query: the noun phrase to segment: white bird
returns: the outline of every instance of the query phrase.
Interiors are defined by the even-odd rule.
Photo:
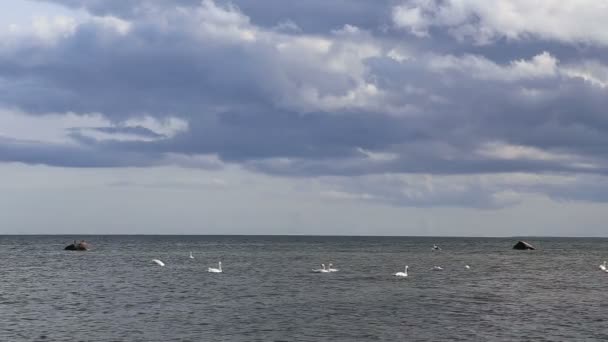
[[[440,271],[444,269],[443,268],[439,266],[434,266],[432,269],[436,271]]]
[[[194,257],[191,251],[190,252],[189,258],[191,259],[194,259]]]
[[[326,268],[325,264],[321,264],[322,268],[320,269],[313,269],[312,272],[317,273],[326,273],[331,272],[327,269]]]
[[[408,276],[407,269],[408,271],[408,267],[406,264],[404,271],[405,272],[396,272],[394,275],[394,276],[399,277],[406,277]]]
[[[466,270],[467,269],[468,269],[472,268],[468,265],[465,265]]]
[[[340,269],[333,268],[333,264],[331,263],[330,263],[328,268],[327,271],[330,272],[338,272],[339,270]]]
[[[432,248],[432,250],[441,250],[441,249],[438,245],[434,244]]]
[[[607,261],[604,261],[603,264],[599,265],[599,267],[602,271],[607,272],[608,272],[608,270]]]
[[[157,259],[152,259],[152,262],[155,263],[160,266],[165,266],[165,265],[161,260]]]
[[[222,264],[220,260],[218,263],[218,268],[214,268],[210,267],[208,268],[208,272],[213,273],[222,273]]]

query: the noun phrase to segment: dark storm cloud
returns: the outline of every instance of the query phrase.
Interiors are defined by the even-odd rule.
[[[23,145],[8,141],[0,142],[0,160],[67,166],[144,166],[163,163],[167,155],[212,155],[260,172],[293,176],[350,176],[392,173],[423,173],[443,175],[517,172],[605,174],[608,140],[607,89],[571,72],[584,59],[606,64],[605,45],[588,43],[578,46],[571,42],[531,36],[521,39],[496,39],[486,44],[453,38],[449,27],[431,27],[427,38],[395,29],[390,17],[395,1],[247,1],[219,2],[182,0],[178,2],[51,0],[75,8],[83,8],[95,15],[123,18],[125,23],[98,17],[78,25],[74,31],[45,44],[27,35],[11,46],[0,46],[0,105],[40,116],[49,113],[100,113],[117,126],[92,129],[107,134],[127,133],[152,139],[145,141],[94,140],[76,128],[70,134],[80,147]],[[168,136],[145,127],[123,128],[122,122],[148,115],[160,120],[174,116],[188,123],[188,129]],[[471,187],[466,196],[458,195],[445,203],[461,200],[475,207],[490,202],[491,193],[473,199],[479,188]],[[391,203],[411,203],[410,199],[398,197],[397,192],[385,195]],[[300,27],[281,27],[288,19]],[[443,202],[429,197],[423,205]],[[188,7],[187,11],[174,9],[176,5]]]

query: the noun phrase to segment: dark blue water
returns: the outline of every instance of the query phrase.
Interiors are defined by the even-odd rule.
[[[516,239],[350,237],[87,236],[94,249],[88,252],[71,252],[61,250],[76,237],[54,236],[0,236],[0,341],[254,341],[608,341],[608,273],[600,272],[598,265],[608,257],[608,239],[527,239],[541,249],[535,251],[515,251],[511,249]],[[311,273],[321,263],[332,262],[339,272],[326,274]],[[207,273],[207,267],[216,265],[219,259],[223,262],[224,274]],[[405,264],[409,265],[409,278],[397,279],[390,274],[402,270]],[[160,268],[149,261],[154,258],[162,259],[167,265]],[[434,242],[444,248],[438,252],[430,251]],[[444,271],[430,271],[434,265],[442,266]],[[189,251],[193,251],[195,259],[188,259]]]

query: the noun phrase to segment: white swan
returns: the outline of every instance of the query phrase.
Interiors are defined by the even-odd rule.
[[[441,250],[441,249],[438,245],[434,244],[432,248],[432,250]]]
[[[468,269],[472,268],[468,265],[465,265],[466,270],[467,269]]]
[[[189,258],[191,259],[194,259],[194,257],[191,251],[190,252]]]
[[[327,269],[328,272],[338,272],[339,270],[340,269],[333,268],[333,264],[331,263],[330,263],[328,268]]]
[[[320,269],[313,269],[312,272],[317,273],[326,273],[331,272],[327,269],[326,268],[325,264],[321,264],[322,268]]]
[[[443,268],[439,266],[434,266],[432,269],[432,270],[439,271],[443,270]]]
[[[405,272],[396,272],[394,275],[394,276],[399,277],[407,277],[408,275],[407,271],[408,269],[408,265],[406,265],[404,271]]]
[[[218,268],[214,268],[210,267],[208,268],[208,272],[213,273],[222,273],[222,264],[220,260],[218,263]]]
[[[603,264],[600,264],[599,267],[602,271],[607,272],[608,272],[608,270],[607,261],[604,261]]]
[[[166,266],[165,265],[161,260],[157,259],[152,259],[152,262],[162,267],[162,266]]]

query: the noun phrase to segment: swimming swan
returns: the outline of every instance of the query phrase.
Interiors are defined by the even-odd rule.
[[[439,271],[443,270],[443,268],[439,266],[434,266],[432,269],[432,270]]]
[[[222,264],[220,260],[218,263],[218,268],[214,268],[210,267],[208,268],[208,272],[213,273],[222,273]]]
[[[608,272],[608,270],[607,261],[604,261],[603,264],[599,265],[599,267],[602,271],[607,272]]]
[[[312,272],[317,273],[326,273],[330,272],[327,268],[326,270],[325,264],[321,264],[322,268],[323,269],[313,269]]]
[[[405,272],[396,272],[394,275],[394,276],[399,277],[406,277],[408,276],[407,269],[408,271],[408,267],[406,264],[404,271]]]
[[[160,266],[165,266],[165,265],[161,260],[157,259],[152,259],[152,262],[155,263]]]
[[[468,265],[465,265],[466,270],[467,269],[468,269],[472,268]]]
[[[190,259],[194,259],[194,257],[191,251],[189,257]]]
[[[339,270],[340,269],[333,268],[333,264],[331,263],[330,263],[328,268],[327,271],[330,272],[338,272]]]

